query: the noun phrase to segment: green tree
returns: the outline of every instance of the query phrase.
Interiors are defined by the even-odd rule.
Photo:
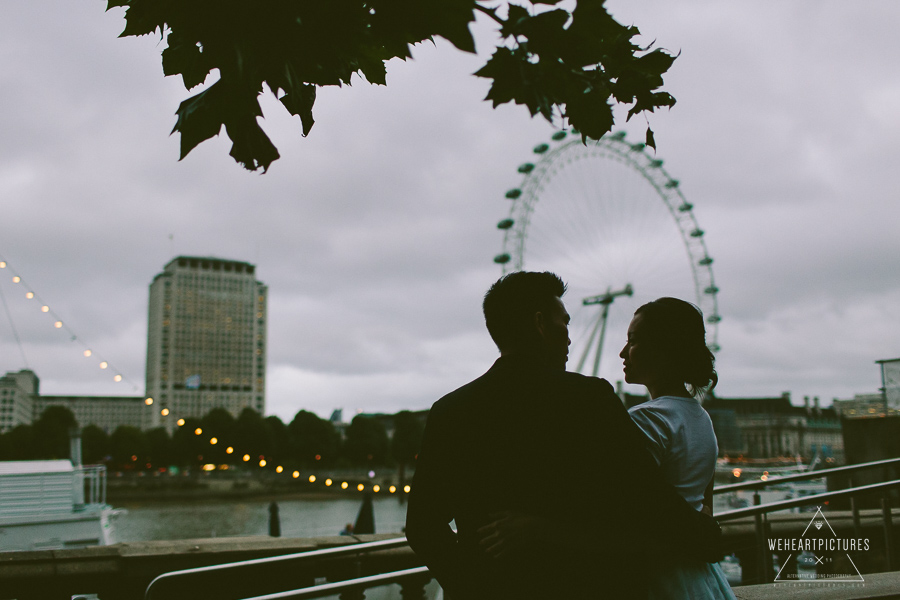
[[[171,438],[164,427],[158,427],[144,433],[148,461],[154,468],[165,467],[169,467],[175,463],[175,457],[174,446]]]
[[[201,427],[202,423],[200,419],[194,418],[187,418],[183,425],[174,430],[172,437],[172,445],[175,464],[182,466],[192,466],[198,464],[202,459],[209,445],[208,443],[204,444],[200,436],[195,434],[196,429]]]
[[[283,461],[289,457],[290,453],[290,434],[287,425],[278,417],[273,415],[265,418],[264,422],[268,432],[268,436],[271,443],[270,455],[273,460]]]
[[[81,435],[82,439],[82,448],[83,460],[85,464],[98,464],[106,461],[110,455],[110,444],[109,435],[101,428],[95,425],[88,425],[82,429]]]
[[[35,458],[37,452],[35,442],[34,428],[30,425],[20,424],[0,436],[0,460],[30,460]]]
[[[420,450],[424,429],[421,419],[409,411],[400,411],[394,417],[394,433],[391,442],[391,455],[396,462],[401,465],[412,464]]]
[[[272,458],[271,453],[275,446],[269,435],[269,430],[263,417],[256,411],[248,407],[243,409],[236,422],[235,447],[237,452],[249,454],[251,458],[250,465],[256,464],[263,456],[267,461]]]
[[[307,465],[318,463],[324,465],[332,465],[338,455],[339,441],[339,436],[331,422],[320,418],[316,414],[301,409],[288,426],[291,440],[291,456],[302,464]]]
[[[136,427],[119,425],[110,437],[110,448],[112,463],[120,467],[132,467],[139,470],[143,469],[148,456],[146,439],[142,431]]]
[[[375,418],[362,415],[356,415],[347,428],[344,450],[346,456],[353,464],[384,464],[389,456],[389,443],[386,431],[381,422]]]
[[[200,437],[200,441],[197,445],[196,449],[203,454],[206,462],[212,462],[217,464],[228,463],[232,464],[241,460],[237,452],[227,453],[228,446],[234,448],[237,426],[237,422],[230,412],[223,408],[214,408],[201,419],[200,426],[203,432]],[[213,437],[217,440],[216,444],[209,443]]]
[[[45,459],[64,459],[70,457],[70,430],[78,426],[72,411],[63,406],[50,406],[45,409],[41,416],[34,424],[34,438],[36,454],[36,458]]]
[[[410,45],[442,37],[464,52],[476,52],[469,26],[478,11],[496,21],[501,39],[492,57],[475,75],[494,80],[486,98],[496,106],[510,101],[527,106],[532,115],[539,114],[558,126],[564,118],[586,138],[598,139],[613,126],[612,103],[631,105],[628,116],[676,103],[674,97],[659,89],[675,57],[660,49],[640,48],[632,39],[639,34],[637,27],[619,24],[607,11],[602,0],[579,0],[573,11],[558,7],[559,0],[525,0],[489,8],[487,0],[330,0],[322,2],[219,0],[108,0],[108,8],[126,7],[126,27],[120,36],[138,36],[157,32],[167,45],[161,54],[164,75],[180,75],[187,90],[204,83],[212,70],[218,70],[219,79],[180,104],[174,130],[181,133],[181,159],[201,142],[219,134],[223,125],[232,143],[231,156],[249,170],[267,169],[280,154],[256,121],[262,114],[258,99],[266,86],[292,115],[299,116],[305,136],[315,124],[312,111],[318,87],[349,85],[354,73],[379,86],[386,84],[386,61],[411,57]],[[647,144],[654,146],[652,131],[647,127]]]

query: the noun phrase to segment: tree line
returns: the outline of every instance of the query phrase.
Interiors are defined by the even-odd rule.
[[[412,463],[418,453],[424,427],[419,417],[406,410],[392,416],[394,431],[391,437],[380,419],[364,415],[354,417],[342,436],[333,423],[301,409],[288,424],[276,416],[265,417],[247,407],[235,418],[225,409],[215,408],[201,418],[189,418],[171,434],[163,427],[147,430],[121,424],[110,434],[94,424],[81,428],[83,463],[88,464],[106,464],[110,469],[147,471],[174,466],[184,468],[208,463],[257,466],[263,458],[268,466],[282,465],[285,469],[296,468],[358,466],[404,466]],[[78,427],[74,414],[65,406],[51,406],[32,424],[18,426],[0,435],[0,460],[70,459],[69,430]]]

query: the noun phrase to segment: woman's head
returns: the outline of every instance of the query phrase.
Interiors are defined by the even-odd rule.
[[[628,339],[620,355],[625,360],[625,378],[627,382],[646,385],[675,383],[684,385],[692,395],[714,388],[718,380],[714,367],[714,356],[706,345],[703,315],[695,305],[676,298],[665,297],[643,305],[636,312],[629,328]]]

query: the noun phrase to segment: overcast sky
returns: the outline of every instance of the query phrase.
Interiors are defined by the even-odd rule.
[[[491,52],[493,24],[479,20],[475,29],[481,56],[463,54],[442,41],[415,47],[413,61],[389,63],[388,85],[319,89],[312,134],[302,139],[299,119],[290,117],[270,95],[263,101],[264,127],[282,154],[266,175],[248,173],[230,159],[227,136],[207,141],[178,163],[178,135],[169,137],[178,103],[188,96],[179,78],[163,78],[158,37],[116,39],[124,25],[122,8],[105,13],[105,1],[67,2],[0,0],[0,254],[80,339],[75,343],[1,270],[0,287],[23,346],[19,349],[5,309],[0,314],[0,372],[29,367],[39,375],[43,394],[143,394],[148,285],[169,259],[180,254],[217,256],[256,263],[258,278],[270,286],[267,411],[289,420],[301,407],[318,413],[420,409],[486,370],[497,354],[482,324],[480,297],[502,271],[491,260],[503,247],[496,223],[510,212],[504,192],[522,182],[516,166],[535,159],[530,148],[550,138],[554,128],[521,107],[492,108],[483,100],[489,82],[471,76]],[[752,2],[615,0],[607,3],[618,20],[640,26],[645,40],[680,54],[666,78],[666,89],[679,100],[672,110],[649,116],[666,170],[678,180],[704,231],[719,288],[720,396],[821,396],[824,401],[877,391],[881,377],[874,360],[900,357],[900,207],[895,159],[900,131],[900,4],[893,0]],[[617,358],[631,307],[613,305],[626,315],[610,325],[601,374],[613,381],[622,377]],[[619,127],[639,141],[647,124],[639,117]],[[126,378],[119,384],[97,366],[98,353]],[[82,341],[97,353],[84,359]]]

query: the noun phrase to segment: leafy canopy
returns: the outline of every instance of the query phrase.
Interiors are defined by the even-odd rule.
[[[126,7],[126,26],[120,37],[157,33],[167,41],[161,59],[165,76],[180,75],[188,91],[206,82],[214,68],[219,79],[180,104],[173,132],[181,133],[180,160],[201,142],[219,134],[223,125],[233,144],[230,155],[249,170],[266,170],[280,155],[256,119],[263,116],[258,100],[266,86],[292,115],[300,117],[304,137],[314,125],[313,110],[317,87],[350,84],[352,74],[359,74],[371,83],[385,85],[386,62],[393,58],[411,58],[411,45],[442,36],[462,52],[476,52],[469,26],[479,11],[497,22],[501,39],[490,60],[474,74],[494,81],[486,98],[495,106],[510,102],[526,105],[533,116],[539,113],[550,122],[564,119],[585,138],[598,139],[613,127],[613,103],[631,105],[627,116],[674,105],[676,99],[659,88],[675,57],[661,49],[641,48],[633,42],[640,30],[616,22],[604,7],[604,0],[579,0],[572,11],[559,7],[559,0],[520,0],[528,6],[497,1],[451,0],[108,0],[108,8]],[[655,148],[652,131],[647,127],[647,144]]]

